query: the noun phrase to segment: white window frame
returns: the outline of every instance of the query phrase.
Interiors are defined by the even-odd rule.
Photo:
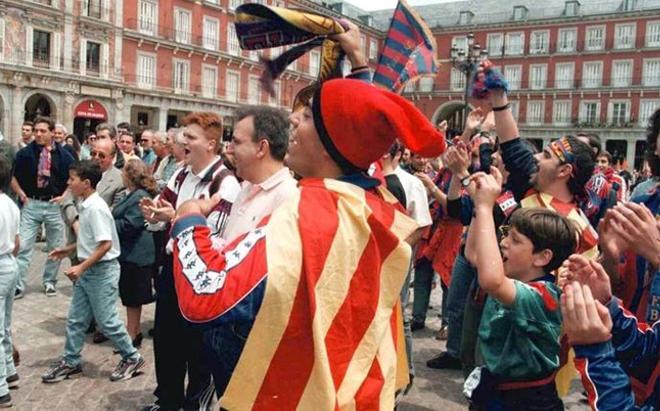
[[[319,73],[321,61],[321,55],[320,51],[316,50],[312,50],[309,54],[309,74],[312,76],[317,76]]]
[[[597,88],[602,87],[603,81],[603,61],[584,61],[582,69],[582,88]],[[595,82],[591,83],[592,79],[587,78],[586,74],[588,65],[599,65],[600,69],[597,77]]]
[[[249,75],[248,80],[248,94],[247,99],[249,104],[257,105],[260,104],[261,99],[260,90],[259,76],[253,75]]]
[[[514,6],[513,11],[513,20],[516,21],[520,21],[524,20],[527,16],[528,12],[527,8],[523,6]]]
[[[634,71],[634,60],[630,59],[626,59],[622,60],[613,60],[611,66],[611,80],[610,85],[613,87],[628,87],[632,85],[632,75]],[[622,81],[615,76],[616,71],[615,68],[618,64],[629,64],[629,69],[628,76]]]
[[[228,2],[230,11],[234,11],[237,7],[241,5],[242,1],[243,0],[229,0]]]
[[[191,73],[190,66],[190,60],[182,59],[172,58],[173,72],[172,86],[175,93],[180,94],[189,93],[190,89],[190,77]],[[177,74],[179,63],[186,67],[187,78],[183,80],[183,84],[177,84],[178,81],[177,77],[179,77]]]
[[[564,14],[567,17],[573,17],[578,15],[579,9],[579,2],[577,1],[572,0],[570,1],[565,1]]]
[[[502,56],[503,50],[503,42],[504,38],[503,33],[489,33],[487,36],[487,50],[489,56]],[[494,50],[492,42],[494,38],[499,38],[498,48]]]
[[[540,125],[544,124],[545,100],[527,100],[526,125]],[[540,104],[540,111],[539,109],[540,118],[536,119],[537,118],[532,118],[531,107],[535,107]]]
[[[614,49],[631,49],[635,48],[636,42],[636,22],[629,22],[625,23],[615,24],[614,39]],[[623,27],[631,27],[631,34],[628,42],[623,42],[624,38],[621,37],[619,30]]]
[[[571,124],[572,110],[572,100],[555,100],[553,103],[553,124],[557,126],[566,126]],[[561,119],[559,115],[560,113],[559,107],[564,107],[567,105],[568,107],[564,114],[567,114]]]
[[[239,101],[240,97],[241,73],[237,71],[229,70],[226,71],[225,86],[225,96],[226,100],[233,103],[237,103]],[[231,90],[230,83],[230,78],[236,78],[236,86],[235,90]]]
[[[452,47],[456,47],[459,51],[461,50],[465,51],[467,46],[467,38],[463,35],[461,36],[453,36],[452,41]]]
[[[532,90],[541,90],[547,88],[547,75],[548,71],[547,64],[533,64],[529,66],[529,81],[528,88]],[[535,74],[539,74],[537,73],[542,73],[541,79],[536,78]],[[539,69],[541,71],[536,71],[535,69]]]
[[[550,30],[536,30],[531,33],[530,37],[529,48],[529,54],[546,54],[549,52],[549,48]],[[545,39],[543,45],[540,49],[536,47],[536,35],[543,35]]]
[[[509,82],[510,90],[520,90],[522,85],[522,75],[523,71],[522,69],[522,65],[505,65],[504,68],[504,75],[508,82]],[[515,81],[511,75],[509,70],[513,70],[517,68],[518,72],[517,81]]]
[[[580,100],[579,121],[582,123],[586,123],[592,125],[601,124],[601,104],[600,100]],[[596,104],[596,118],[592,119],[595,121],[588,121],[590,120],[587,115],[588,114],[586,109],[588,105],[592,104]]]
[[[220,26],[220,20],[216,18],[209,16],[203,16],[203,48],[210,50],[217,51],[219,48]],[[215,23],[216,29],[215,36],[214,33],[207,33],[207,23]]]
[[[654,112],[660,108],[660,99],[641,99],[639,104],[638,125],[641,127],[647,127],[649,119]]]
[[[577,28],[574,27],[570,28],[562,28],[558,30],[557,43],[557,50],[555,50],[559,53],[570,53],[576,51],[577,37]],[[566,44],[562,44],[562,33],[572,33],[572,44],[570,45]]]
[[[518,100],[509,100],[510,105],[510,109],[515,121],[518,122],[519,116],[519,109],[520,105]]]
[[[592,51],[603,50],[605,46],[607,35],[607,25],[596,25],[594,26],[590,26],[586,27],[585,33],[585,37],[584,50],[588,51]],[[602,36],[599,43],[594,45],[592,40],[590,35],[597,30],[601,30]]]
[[[138,51],[136,61],[136,74],[137,72],[136,84],[138,88],[151,90],[156,87],[156,77],[157,57],[157,53],[151,53],[140,51]],[[144,75],[144,73],[141,73],[141,63],[140,65],[141,58],[147,58],[152,59],[152,63],[151,71],[148,75]]]
[[[176,42],[184,44],[191,44],[192,30],[192,11],[188,9],[179,7],[175,7],[173,15],[174,20],[175,40]],[[182,19],[183,16],[186,16],[186,18]]]
[[[138,5],[138,31],[144,34],[153,36],[157,35],[158,21],[158,2],[153,0],[139,0]],[[147,7],[148,4],[151,8],[152,12],[150,16],[143,15],[143,12]]]
[[[555,72],[554,70],[555,78],[555,89],[571,89],[574,87],[575,69],[575,62],[559,62],[555,64]],[[559,76],[560,71],[559,66],[567,67],[571,67],[570,72],[571,74],[570,79],[566,78],[563,76]]]
[[[430,77],[426,76],[425,77],[421,77],[418,82],[418,87],[420,92],[432,92],[434,87],[434,77]]]
[[[241,56],[241,50],[234,24],[228,24],[227,47],[227,51],[229,55],[236,56]]]
[[[649,21],[646,26],[645,41],[645,47],[660,47],[660,21]]]
[[[608,102],[608,124],[620,126],[623,126],[630,121],[631,103],[630,99],[613,99]],[[626,104],[626,112],[624,113],[624,117],[622,122],[615,122],[614,115],[614,104]]]
[[[378,57],[378,41],[375,39],[371,38],[369,44],[369,59],[372,60],[376,60]]]
[[[642,85],[645,87],[656,87],[660,86],[660,72],[655,71],[654,76],[651,75],[649,67],[649,63],[653,63],[656,65],[660,66],[660,58],[651,58],[649,59],[643,59],[643,70]]]
[[[465,74],[452,66],[450,74],[450,91],[465,91]]]
[[[218,75],[218,67],[213,65],[206,64],[202,64],[201,77],[201,93],[203,97],[213,99],[217,97]],[[210,70],[214,72],[213,81],[212,85],[208,84],[208,80],[206,77],[206,70]]]
[[[517,32],[511,32],[506,34],[506,38],[505,53],[508,56],[518,56],[524,54],[525,46],[525,33],[521,31]],[[511,40],[513,36],[520,36],[520,44],[518,48],[514,49],[513,50]]]

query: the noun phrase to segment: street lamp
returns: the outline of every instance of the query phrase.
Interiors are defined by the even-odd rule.
[[[450,55],[452,66],[465,75],[465,80],[464,101],[465,105],[463,111],[463,128],[464,130],[467,120],[469,106],[468,102],[469,84],[470,80],[480,61],[487,58],[487,50],[482,50],[480,45],[475,42],[474,34],[471,32],[466,35],[464,48],[458,48],[455,43],[451,46]]]

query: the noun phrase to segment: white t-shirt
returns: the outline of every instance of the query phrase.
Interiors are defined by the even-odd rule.
[[[99,260],[102,261],[108,261],[117,258],[120,254],[120,245],[114,219],[106,202],[101,198],[97,192],[95,192],[79,204],[79,230],[77,240],[77,255],[80,260],[88,259],[102,241],[112,241],[112,248]]]
[[[14,251],[16,237],[19,233],[20,215],[19,209],[16,205],[5,193],[0,193],[0,256]]]
[[[432,220],[429,209],[428,202],[427,192],[422,182],[417,177],[412,175],[399,167],[397,167],[394,172],[399,179],[406,195],[408,215],[418,223],[420,227],[430,226],[432,224]]]

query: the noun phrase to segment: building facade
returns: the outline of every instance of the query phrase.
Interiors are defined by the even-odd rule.
[[[451,46],[464,47],[467,32],[473,32],[477,43],[488,52],[489,57],[510,82],[512,110],[519,123],[522,136],[531,139],[540,147],[561,136],[579,131],[595,132],[601,136],[608,151],[629,167],[640,167],[643,160],[645,131],[648,117],[660,106],[660,1],[613,0],[603,1],[547,0],[542,3],[520,0],[505,4],[489,0],[452,2],[436,6],[417,7],[417,11],[428,21],[436,38],[441,66],[436,79],[422,79],[416,84],[409,84],[404,93],[435,123],[447,119],[457,130],[462,128],[466,76],[453,67],[449,57]],[[377,24],[387,25],[388,12],[375,12]]]

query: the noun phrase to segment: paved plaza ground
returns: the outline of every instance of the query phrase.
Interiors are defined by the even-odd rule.
[[[21,364],[18,369],[21,381],[20,388],[11,392],[14,402],[14,409],[21,411],[42,410],[119,410],[134,411],[154,400],[152,392],[156,384],[153,361],[152,340],[145,337],[141,350],[147,363],[143,374],[128,381],[113,383],[108,379],[119,359],[109,342],[99,345],[91,344],[91,335],[83,352],[83,377],[50,385],[43,384],[40,377],[50,364],[58,360],[63,351],[65,320],[72,292],[71,282],[62,274],[58,286],[58,297],[49,298],[44,295],[41,288],[41,276],[45,255],[41,250],[43,243],[38,243],[35,250],[26,297],[15,302],[13,328],[14,340],[21,353]],[[433,338],[435,330],[440,328],[436,308],[440,306],[439,290],[434,292],[431,303],[434,307],[429,314],[429,328],[415,334],[415,360],[418,374],[413,389],[400,405],[399,410],[464,410],[468,407],[461,394],[462,377],[459,371],[437,371],[426,368],[425,361],[435,355],[445,344]],[[575,391],[566,401],[567,410],[588,409],[580,400],[579,390]],[[153,326],[154,304],[144,308],[143,317],[143,333]],[[68,262],[63,262],[62,268],[68,267]],[[123,317],[125,311],[119,307]]]

